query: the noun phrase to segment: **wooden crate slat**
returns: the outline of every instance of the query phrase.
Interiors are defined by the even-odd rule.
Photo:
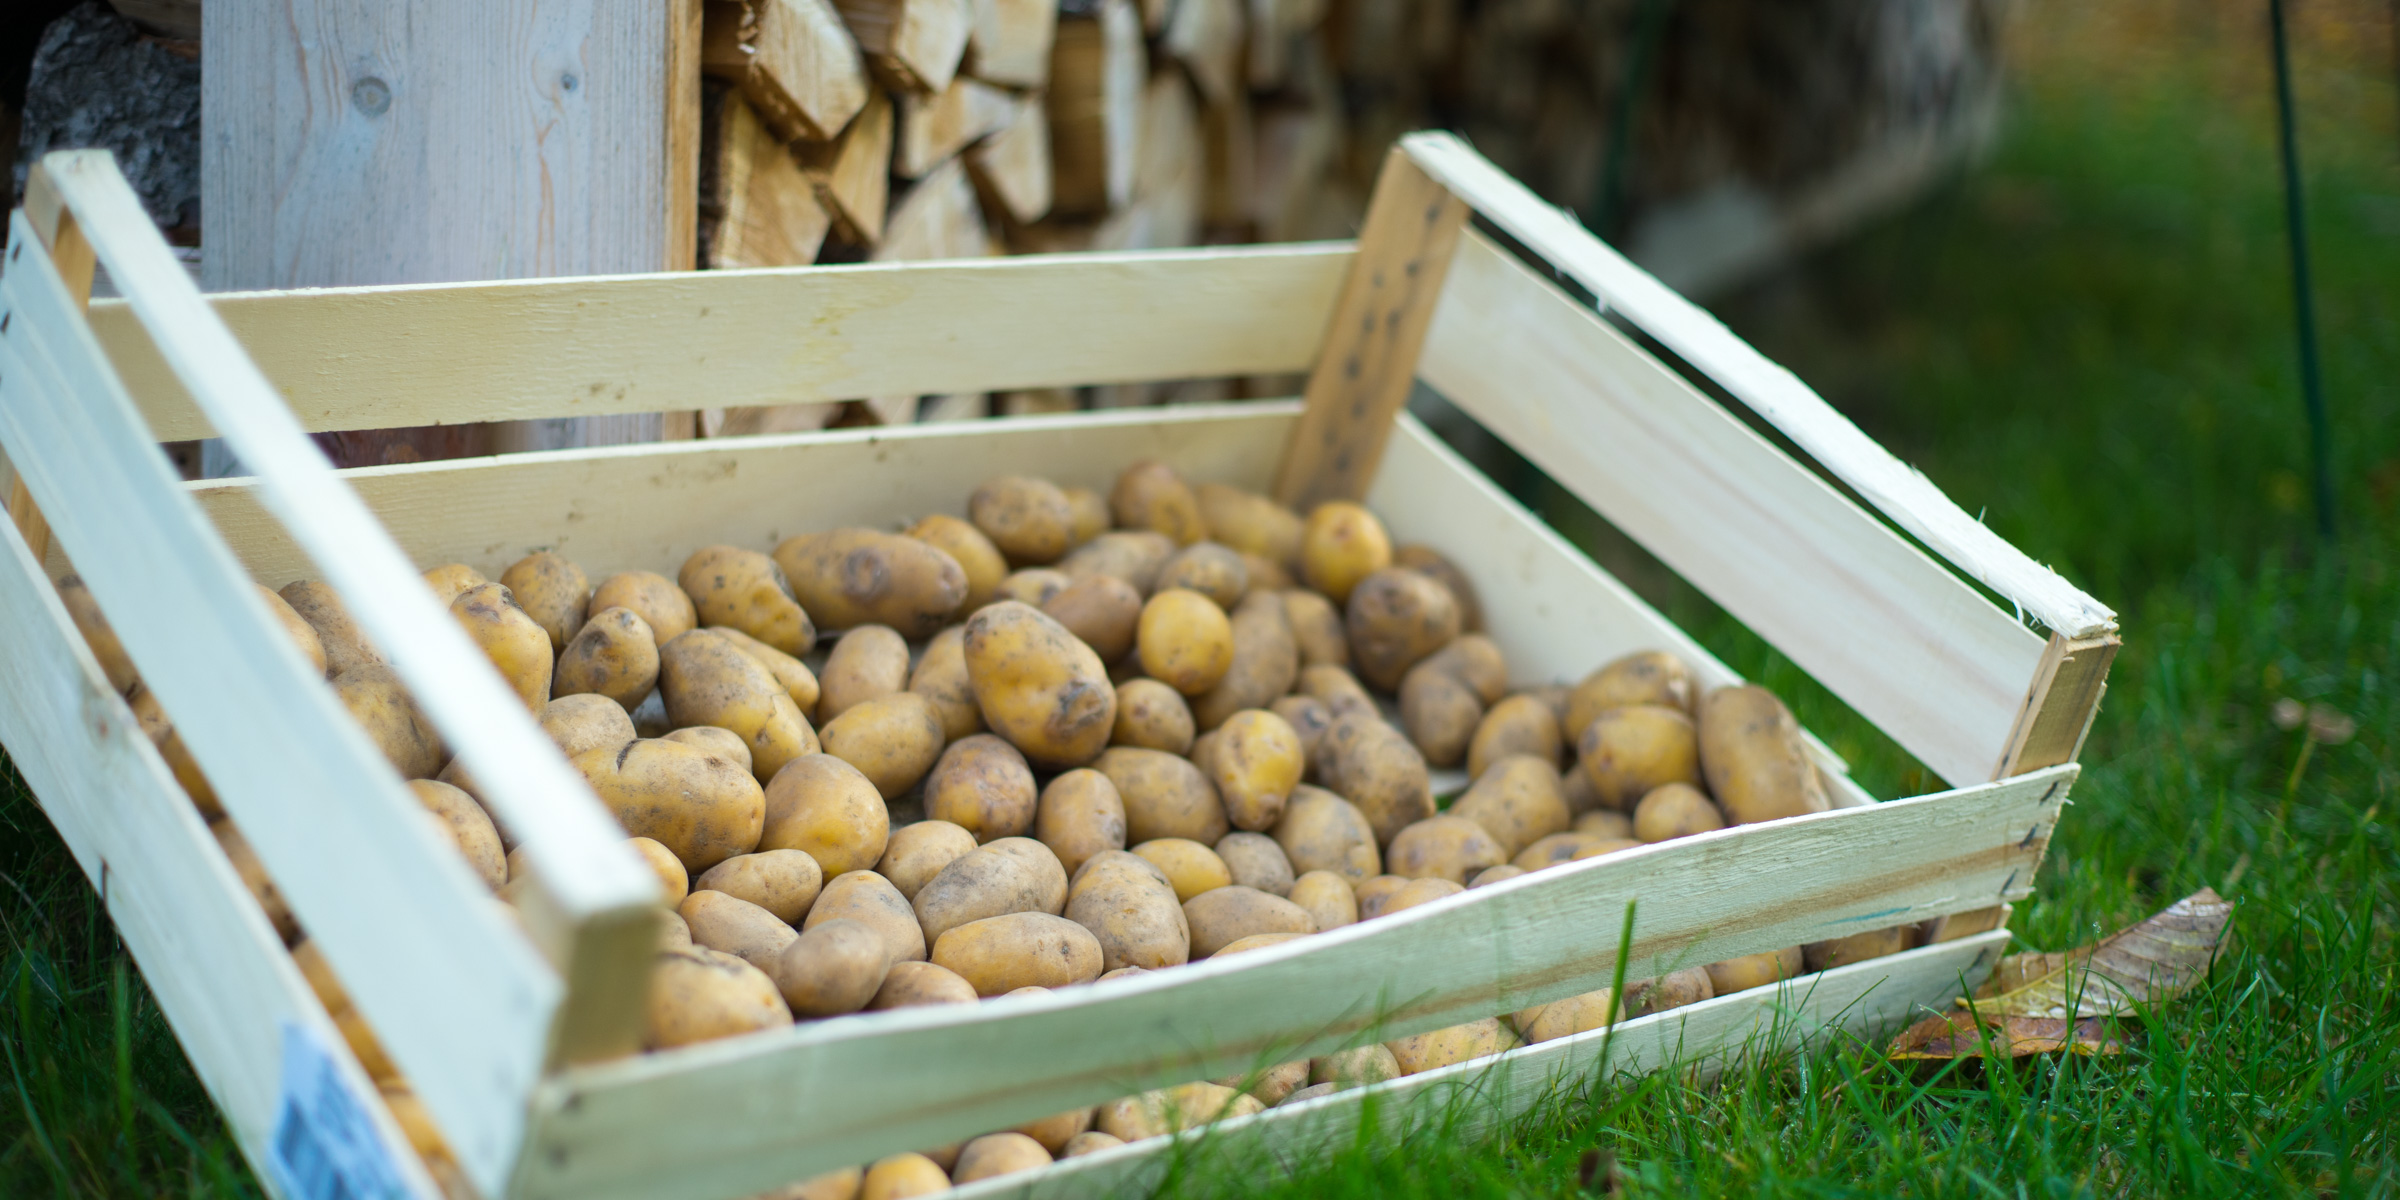
[[[642,412],[691,406],[696,396],[725,407],[804,403],[885,394],[930,394],[1305,371],[1353,249],[1329,243],[1203,250],[999,258],[975,261],[706,272],[692,274],[213,295],[208,298],[309,431]],[[90,320],[160,441],[214,435],[123,300],[95,302]]]
[[[1708,594],[1954,785],[1991,778],[2043,654],[2043,640],[1657,361],[1604,320],[1477,233],[1462,242],[1422,365],[1426,380]]]
[[[847,1017],[564,1073],[545,1085],[516,1186],[522,1197],[737,1194],[892,1152],[950,1141],[1168,1081],[1220,1075],[1329,1048],[1370,1027],[1387,1037],[1440,1027],[1603,986],[1610,976],[1625,905],[1640,900],[1629,972],[1634,977],[1980,907],[2025,895],[2076,771],[2072,765],[1947,793],[1703,834],[1506,881],[1310,939],[1114,983],[1015,1000]]]

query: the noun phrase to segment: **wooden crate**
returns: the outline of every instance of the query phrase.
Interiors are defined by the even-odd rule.
[[[51,155],[12,224],[0,286],[0,442],[22,474],[0,572],[0,736],[96,886],[252,1162],[273,1158],[289,1045],[325,1048],[319,1105],[350,1106],[406,1193],[433,1191],[356,1063],[46,584],[73,561],[260,856],[444,1131],[471,1186],[490,1196],[725,1197],[1169,1083],[1471,1020],[1606,985],[1626,907],[1637,902],[1631,976],[1915,921],[1988,931],[2028,889],[2065,800],[2116,641],[2113,614],[1991,534],[1788,375],[1448,136],[1415,134],[1392,157],[1360,243],[211,296],[195,292],[103,154]],[[1532,875],[1272,949],[1046,996],[846,1017],[637,1057],[654,885],[588,791],[418,581],[415,563],[465,561],[491,574],[533,548],[553,547],[596,569],[674,569],[693,549],[954,509],[972,481],[1007,469],[1098,486],[1136,457],[1287,496],[1361,494],[1401,539],[1432,543],[1472,575],[1517,680],[1566,680],[1632,649],[1671,649],[1715,687],[1735,674],[1397,410],[1413,377],[1435,388],[1690,579],[1954,786],[1878,804],[1818,745],[1835,810],[1678,840]],[[1307,400],[589,449],[334,472],[309,443],[310,431],[1311,371]],[[539,885],[514,925],[422,821],[417,805],[250,592],[307,576],[334,584],[532,852]],[[1884,1027],[1981,979],[2007,938],[1989,931],[1618,1026],[1613,1070],[1735,1054],[1754,1040]],[[1498,1120],[1595,1064],[1598,1033],[1218,1125],[1215,1145],[1290,1157],[1462,1085]],[[1154,1140],[982,1186],[1071,1195],[1141,1182],[1164,1161]],[[223,435],[256,477],[183,485],[155,443]],[[1712,400],[1619,325],[1635,328],[1756,412],[1842,486],[1826,480]],[[80,308],[95,252],[128,299]]]

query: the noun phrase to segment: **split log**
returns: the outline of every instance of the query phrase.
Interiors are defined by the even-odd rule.
[[[712,81],[703,114],[698,263],[703,268],[802,266],[813,262],[832,222],[812,185],[785,143],[774,135],[737,88]]]
[[[969,0],[835,0],[836,6],[871,66],[896,89],[932,94],[949,86],[962,60],[974,22]]]
[[[1097,0],[1086,8],[1063,9],[1053,46],[1048,113],[1053,171],[1053,209],[1063,214],[1098,215],[1126,204],[1131,198],[1138,141],[1142,91],[1147,73],[1140,18],[1129,0]]]
[[[992,415],[989,393],[956,393],[925,397],[919,406],[918,423],[933,423],[981,419]]]
[[[905,194],[892,209],[881,240],[872,257],[876,261],[909,261],[990,256],[999,253],[986,228],[974,191],[962,165],[955,158],[935,168]]]
[[[1013,87],[1038,88],[1047,84],[1058,9],[1057,0],[972,0],[973,21],[965,72],[978,79]]]
[[[1207,106],[1202,115],[1205,167],[1203,216],[1207,224],[1238,241],[1250,241],[1255,218],[1256,158],[1253,115],[1249,97],[1243,96],[1228,104]]]
[[[1244,46],[1244,0],[1178,0],[1161,41],[1164,52],[1185,64],[1209,105],[1231,103],[1243,90],[1242,57]]]
[[[965,157],[973,179],[990,206],[1013,224],[1030,224],[1048,214],[1052,198],[1052,171],[1049,124],[1040,98],[1030,97],[1017,100],[1017,114],[1000,130],[967,151]]]
[[[898,101],[899,129],[892,173],[911,180],[921,177],[974,142],[1002,128],[1018,115],[1020,107],[1016,97],[1001,89],[961,75],[936,95],[903,94]]]
[[[869,86],[863,58],[829,0],[707,0],[701,66],[707,74],[734,83],[761,119],[783,140],[827,141],[839,134],[867,103]]]
[[[845,239],[863,246],[874,247],[883,235],[889,192],[889,174],[894,124],[892,103],[881,93],[876,91],[842,135],[830,143],[802,143],[794,148],[824,208],[835,221]]]
[[[1340,123],[1322,107],[1273,106],[1256,112],[1256,179],[1252,213],[1257,239],[1268,242],[1298,240],[1309,235],[1316,223],[1311,219],[1326,183],[1328,171],[1339,150]]]

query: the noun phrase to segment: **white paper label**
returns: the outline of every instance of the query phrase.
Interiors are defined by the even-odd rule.
[[[367,1105],[346,1085],[319,1039],[299,1024],[284,1023],[280,1100],[268,1158],[282,1192],[293,1200],[407,1200],[408,1191],[374,1127]]]

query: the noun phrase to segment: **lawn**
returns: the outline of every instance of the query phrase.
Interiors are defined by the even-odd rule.
[[[2020,4],[2011,120],[1993,156],[1911,212],[1718,306],[1721,315],[2012,540],[2119,609],[2126,637],[2068,814],[2016,929],[2027,946],[2056,950],[2099,936],[2205,884],[2239,900],[2236,944],[2199,991],[2133,1025],[2122,1056],[1928,1068],[1893,1065],[1862,1044],[1750,1061],[1707,1090],[1663,1076],[1563,1095],[1496,1139],[1429,1129],[1401,1145],[1364,1144],[1285,1182],[1206,1168],[1169,1184],[1182,1195],[1562,1195],[1590,1187],[1654,1195],[2392,1195],[2400,1191],[2400,999],[2396,999],[2394,817],[2400,813],[2400,288],[2400,142],[2388,29],[2365,3],[2299,5],[2300,98],[2341,533],[2330,543],[2313,536],[2260,3]],[[0,778],[0,1052],[0,1195],[249,1195],[257,1189],[75,867],[11,770]],[[1529,495],[1737,668],[1776,687],[1885,796],[1927,790],[1925,771],[1698,596],[1538,480]],[[2287,697],[2352,717],[2355,739],[2311,748],[2270,716]]]

